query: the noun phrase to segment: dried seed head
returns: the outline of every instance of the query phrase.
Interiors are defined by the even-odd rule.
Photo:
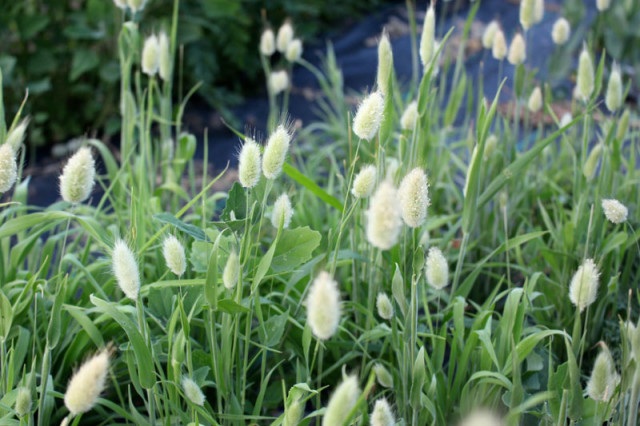
[[[390,407],[386,399],[383,398],[376,401],[372,412],[370,418],[370,426],[395,426],[395,420]]]
[[[585,45],[579,57],[579,61],[577,79],[577,91],[580,98],[586,103],[592,95],[594,88],[594,70],[592,61]]]
[[[234,288],[238,282],[240,265],[238,256],[236,250],[231,250],[224,269],[223,274],[223,283],[226,288],[230,290]]]
[[[338,328],[341,313],[340,300],[340,296],[337,283],[327,272],[323,271],[313,280],[306,303],[307,311],[307,320],[314,335],[321,340],[326,340],[332,337],[336,332]]]
[[[377,178],[377,171],[375,165],[365,165],[356,176],[353,183],[352,193],[355,197],[360,198],[366,198],[370,196],[375,186]]]
[[[619,224],[627,220],[628,212],[628,208],[619,201],[615,199],[603,199],[601,204],[605,215],[607,219],[611,222],[615,224]]]
[[[534,24],[535,20],[535,4],[536,0],[522,0],[520,4],[519,16],[520,22],[523,28],[527,30]]]
[[[596,0],[596,6],[598,10],[602,12],[603,11],[607,10],[610,6],[610,4],[611,0]]]
[[[22,144],[25,136],[27,127],[28,127],[29,119],[25,118],[18,123],[15,127],[11,129],[6,138],[5,144],[9,144],[16,153]]]
[[[163,242],[163,253],[167,267],[177,276],[182,276],[186,269],[186,259],[184,247],[176,237],[170,234]]]
[[[501,61],[506,57],[507,53],[507,46],[506,39],[502,30],[498,29],[495,34],[493,38],[492,51],[492,56],[497,60]]]
[[[182,385],[184,393],[187,399],[194,404],[200,406],[204,406],[205,398],[203,393],[199,386],[191,379],[185,376],[182,379]]]
[[[449,274],[447,261],[440,249],[436,247],[431,247],[428,253],[426,261],[426,277],[428,284],[437,289],[442,289],[448,285],[448,276]]]
[[[490,49],[493,45],[495,35],[500,29],[499,25],[497,21],[493,20],[486,27],[482,37],[482,44],[485,49]]]
[[[509,63],[516,66],[524,62],[526,58],[526,47],[524,39],[519,32],[514,38],[510,46],[507,59],[508,59]]]
[[[246,137],[239,155],[238,174],[241,185],[246,188],[252,188],[259,182],[261,169],[261,155],[259,146],[252,138]]]
[[[404,130],[411,130],[415,129],[418,117],[417,101],[412,101],[406,108],[401,118],[401,128]]]
[[[374,138],[378,130],[383,117],[384,109],[384,97],[380,90],[372,93],[361,102],[359,106],[353,121],[353,131],[360,139],[370,140]]]
[[[545,6],[544,4],[544,0],[535,0],[534,11],[534,23],[537,23],[541,22],[544,16],[544,10]]]
[[[278,71],[274,71],[270,73],[269,78],[269,88],[274,95],[276,95],[286,90],[289,85],[289,78],[288,73],[284,70],[280,70]]]
[[[398,193],[402,214],[403,220],[409,227],[416,228],[422,225],[426,219],[427,209],[430,203],[428,191],[429,187],[427,177],[424,171],[418,167],[410,171],[401,182]]]
[[[303,50],[303,45],[301,39],[294,39],[288,44],[285,55],[286,59],[290,62],[297,62],[301,57]]]
[[[393,318],[394,312],[393,304],[389,298],[385,293],[382,292],[378,294],[376,301],[376,305],[379,316],[384,319],[389,320]]]
[[[486,410],[479,410],[472,413],[463,419],[459,426],[504,426],[504,422],[502,419],[491,412]]]
[[[595,300],[597,293],[599,282],[599,273],[593,259],[586,259],[578,269],[571,280],[569,292],[569,296],[571,301],[579,310],[581,312],[587,307],[591,305]]]
[[[390,96],[390,80],[393,69],[393,54],[391,44],[387,32],[384,31],[378,45],[378,57],[377,80],[378,89],[386,96]]]
[[[352,375],[344,379],[331,396],[322,421],[322,426],[334,426],[343,424],[350,412],[356,404],[361,392],[359,388],[357,377]]]
[[[623,99],[623,88],[621,76],[619,67],[614,63],[610,77],[608,83],[605,101],[607,107],[609,111],[614,112],[621,107]]]
[[[155,75],[159,68],[160,48],[158,38],[154,33],[145,40],[145,41],[142,53],[142,57],[141,64],[143,72],[150,76]]]
[[[298,426],[303,416],[304,412],[304,403],[302,403],[296,398],[290,405],[285,408],[285,414],[282,426]]]
[[[273,179],[279,175],[282,169],[291,140],[291,136],[287,129],[284,125],[279,125],[269,138],[265,147],[263,156],[262,169],[266,178]]]
[[[269,28],[264,30],[261,36],[260,43],[260,50],[261,54],[268,57],[272,55],[275,51],[275,36],[273,30]]]
[[[397,243],[402,225],[402,213],[399,207],[399,201],[398,192],[390,181],[385,180],[381,183],[371,199],[369,208],[366,214],[367,218],[367,240],[374,246],[382,250],[387,250],[393,247]]]
[[[292,40],[294,36],[294,31],[292,26],[287,20],[279,29],[277,35],[277,43],[276,41],[277,50],[282,53],[285,53],[289,44]]]
[[[158,69],[160,77],[165,81],[169,81],[171,78],[172,63],[171,58],[170,45],[169,40],[165,32],[161,32],[158,37],[159,45],[158,47],[159,51],[159,69]]]
[[[563,45],[568,41],[571,31],[570,23],[563,17],[560,17],[554,24],[552,28],[552,36],[553,42],[557,45]]]
[[[535,112],[539,111],[542,106],[542,93],[540,87],[536,87],[532,92],[529,98],[528,103],[528,107],[531,112]]]
[[[85,201],[90,195],[94,187],[95,169],[95,164],[90,147],[81,147],[67,162],[60,177],[60,191],[63,199],[68,202],[76,204]]]
[[[279,196],[274,205],[271,217],[271,221],[273,226],[277,229],[279,229],[281,225],[283,229],[288,228],[293,212],[292,208],[291,203],[287,194],[283,192],[283,194]]]
[[[109,351],[103,350],[85,362],[73,376],[68,385],[64,398],[64,403],[72,415],[80,414],[91,410],[95,405],[98,398],[104,389],[109,366]]]
[[[393,385],[393,377],[389,371],[380,363],[376,363],[374,366],[374,371],[376,375],[377,380],[380,385],[386,388],[391,388]]]
[[[435,30],[435,13],[433,1],[427,10],[423,26],[420,43],[419,52],[424,71],[426,71],[433,57],[435,49],[434,50]]]
[[[17,178],[17,164],[14,150],[10,144],[6,143],[0,145],[0,192],[3,193],[8,191],[14,184]]]
[[[589,397],[597,401],[608,401],[614,392],[618,382],[618,377],[613,359],[607,346],[603,343],[601,343],[602,348],[598,354],[594,363],[591,375],[588,381],[586,390]]]
[[[597,169],[598,163],[602,153],[603,149],[603,145],[599,142],[592,150],[586,160],[583,166],[583,173],[587,181],[590,181],[595,175]]]
[[[112,255],[112,266],[119,286],[126,296],[132,300],[136,300],[140,289],[140,276],[137,262],[133,253],[128,246],[122,239],[118,239],[115,243]]]
[[[20,387],[17,391],[17,393],[14,408],[18,417],[23,417],[31,411],[32,402],[32,398],[31,391],[26,387]]]

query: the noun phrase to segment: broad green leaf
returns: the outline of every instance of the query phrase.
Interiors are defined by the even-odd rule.
[[[271,265],[274,272],[292,271],[298,266],[312,258],[313,251],[320,245],[321,235],[319,232],[312,230],[308,227],[299,227],[299,228],[283,230],[277,245]]]
[[[246,307],[241,305],[230,299],[222,299],[218,301],[218,311],[227,312],[225,313],[231,314],[248,313],[251,311]]]

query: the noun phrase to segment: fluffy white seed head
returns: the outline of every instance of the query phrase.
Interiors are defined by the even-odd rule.
[[[595,301],[599,283],[599,273],[596,265],[592,259],[586,259],[578,269],[571,280],[569,292],[569,296],[571,301],[579,310],[581,312]]]
[[[541,87],[536,87],[532,92],[529,98],[528,103],[528,107],[531,112],[535,112],[539,111],[542,106],[542,92],[540,88]]]
[[[552,36],[553,42],[557,45],[561,45],[565,44],[568,40],[570,36],[571,30],[570,24],[567,19],[561,16],[554,24],[552,28]]]
[[[425,266],[426,270],[426,278],[429,285],[437,289],[441,289],[447,286],[448,284],[449,271],[447,261],[440,249],[436,247],[431,247],[428,253]]]
[[[375,186],[377,178],[377,171],[375,165],[370,164],[363,167],[354,179],[352,193],[355,197],[360,198],[366,198],[370,196]]]
[[[279,29],[277,35],[277,43],[276,41],[277,50],[282,53],[285,53],[289,44],[292,40],[294,36],[294,31],[292,25],[287,20]]]
[[[158,69],[160,77],[165,81],[169,81],[171,79],[172,63],[171,58],[170,45],[169,40],[165,32],[161,32],[158,37],[159,61]]]
[[[522,0],[520,3],[519,18],[522,26],[526,31],[534,24],[535,20],[535,4],[536,0]]]
[[[344,379],[331,396],[322,421],[322,426],[334,426],[343,424],[350,412],[356,404],[361,392],[359,386],[358,381],[356,376],[349,376]]]
[[[524,39],[521,33],[515,35],[510,46],[507,58],[510,64],[514,65],[518,65],[523,63],[526,58],[526,47]]]
[[[294,39],[288,44],[285,55],[286,59],[290,62],[297,62],[301,58],[303,50],[303,45],[301,39]]]
[[[230,290],[234,288],[238,282],[239,276],[239,271],[240,267],[238,255],[235,250],[231,250],[224,269],[223,274],[223,283],[226,288]]]
[[[105,350],[95,355],[83,364],[73,376],[68,385],[64,398],[64,403],[72,415],[80,414],[91,410],[95,405],[98,398],[104,389],[109,366],[109,352]]]
[[[63,199],[68,202],[73,203],[81,203],[89,197],[94,187],[95,171],[95,163],[90,147],[81,147],[67,162],[60,177],[60,191]]]
[[[623,88],[621,76],[619,67],[614,63],[610,77],[608,83],[605,101],[605,103],[610,112],[614,112],[621,107],[623,99]]]
[[[579,57],[579,61],[577,79],[577,91],[579,96],[584,102],[588,101],[592,94],[594,89],[594,70],[592,61],[589,53],[585,45]]]
[[[376,363],[374,366],[374,371],[376,375],[377,380],[380,385],[386,388],[391,388],[393,385],[393,377],[389,371],[380,363]]]
[[[146,4],[146,0],[127,0],[127,3],[129,7],[134,14],[144,8]]]
[[[377,295],[376,304],[378,315],[382,318],[388,320],[392,319],[394,314],[394,310],[393,305],[387,294],[382,292]]]
[[[615,364],[607,346],[602,343],[602,348],[596,358],[590,377],[588,381],[586,390],[589,397],[597,401],[608,401],[614,392],[618,382],[619,377],[615,369]]]
[[[5,144],[9,144],[16,153],[21,146],[24,140],[29,121],[29,119],[25,118],[18,123],[7,135],[6,139]]]
[[[159,66],[160,53],[160,49],[158,37],[154,33],[145,40],[145,41],[142,53],[142,57],[141,64],[143,72],[150,76],[155,75],[158,70]]]
[[[603,145],[599,142],[591,151],[585,162],[583,166],[583,173],[587,181],[593,180],[597,169],[598,163],[602,154],[603,149]]]
[[[187,377],[182,377],[182,385],[184,393],[186,398],[194,404],[200,406],[204,406],[205,398],[203,393],[199,386],[191,379]]]
[[[268,57],[272,55],[275,51],[275,36],[273,30],[269,28],[264,30],[261,36],[260,43],[260,50],[261,54]]]
[[[544,8],[545,10],[544,0],[535,0],[534,11],[534,23],[538,23],[541,22],[544,16]]]
[[[417,101],[412,101],[406,108],[401,118],[401,128],[404,130],[413,130],[416,125],[418,117]]]
[[[288,196],[285,192],[284,194],[280,195],[274,204],[272,213],[271,218],[272,225],[278,230],[281,225],[283,229],[288,228],[293,212],[291,204]]]
[[[458,426],[505,426],[504,420],[487,410],[479,410],[474,412],[473,412],[466,417],[460,422]]]
[[[601,204],[605,215],[607,219],[611,222],[615,224],[619,224],[627,220],[628,214],[628,208],[619,201],[615,199],[603,199]]]
[[[176,237],[170,234],[163,242],[163,253],[167,267],[177,276],[182,276],[186,269],[186,259],[184,247]]]
[[[400,163],[398,159],[394,157],[387,157],[385,162],[386,166],[385,179],[390,181],[395,182],[398,172],[400,168]]]
[[[322,271],[314,280],[309,291],[308,297],[306,301],[307,313],[307,318],[312,332],[319,340],[326,340],[332,337],[337,331],[341,315],[340,296],[337,283],[327,272]]]
[[[284,70],[280,70],[278,71],[274,71],[270,73],[269,78],[268,84],[271,91],[274,95],[278,94],[286,90],[289,85],[289,78],[288,73]]]
[[[426,71],[434,55],[435,25],[435,13],[433,1],[427,10],[423,26],[419,49],[420,58],[424,69]]]
[[[390,96],[390,80],[393,69],[393,54],[391,44],[387,32],[384,31],[378,45],[378,57],[377,80],[378,89],[381,90],[384,96]]]
[[[489,49],[492,48],[495,35],[500,29],[499,25],[497,21],[493,20],[486,27],[482,37],[482,44],[485,49]]]
[[[610,4],[611,0],[596,0],[596,6],[599,11],[603,11],[607,10],[610,6]]]
[[[18,417],[22,417],[31,411],[32,403],[32,398],[31,391],[26,387],[18,387],[14,408]]]
[[[241,185],[246,188],[251,188],[257,185],[260,179],[261,167],[261,155],[259,145],[252,139],[247,137],[243,145],[239,155],[238,174]]]
[[[269,138],[265,147],[263,156],[262,167],[263,172],[266,178],[273,179],[279,175],[282,169],[291,140],[291,136],[285,125],[279,125]]]
[[[386,399],[383,398],[376,401],[372,412],[370,418],[370,426],[395,426],[395,420],[389,404]]]
[[[565,113],[561,118],[560,123],[560,127],[564,127],[570,123],[573,119],[571,113]]]
[[[402,213],[399,204],[398,192],[390,181],[385,180],[381,183],[371,199],[369,208],[366,214],[367,218],[367,239],[373,246],[383,250],[387,250],[393,247],[397,243],[402,225]]]
[[[375,91],[363,100],[359,106],[353,121],[353,131],[360,139],[370,140],[374,138],[377,133],[383,117],[384,109],[384,95],[379,91]]]
[[[115,6],[121,9],[126,9],[127,5],[127,4],[126,0],[114,0],[114,2]]]
[[[493,38],[492,51],[492,56],[497,60],[501,61],[506,57],[507,53],[507,45],[505,36],[502,30],[498,29],[495,34]]]
[[[112,254],[112,267],[119,286],[126,296],[132,300],[136,300],[140,289],[140,276],[137,262],[133,253],[126,243],[122,239],[118,239],[114,246]]]
[[[8,191],[14,184],[17,178],[17,165],[15,153],[11,145],[7,143],[0,145],[0,192],[3,193]]]
[[[423,169],[418,167],[410,171],[403,179],[400,184],[398,192],[402,215],[404,221],[409,227],[416,228],[422,225],[426,219],[427,209],[430,203],[428,191],[429,187],[427,177]]]

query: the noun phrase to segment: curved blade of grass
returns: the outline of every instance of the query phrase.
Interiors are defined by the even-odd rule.
[[[287,163],[284,163],[283,168],[284,173],[309,190],[315,195],[329,205],[335,208],[340,212],[343,212],[343,207],[339,200],[329,194],[321,188],[314,182],[291,165]]]

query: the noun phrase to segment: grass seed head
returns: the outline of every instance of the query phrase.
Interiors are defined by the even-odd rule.
[[[610,112],[614,112],[621,107],[623,100],[623,88],[621,76],[619,67],[614,63],[610,77],[608,82],[606,95],[605,99],[605,103]]]
[[[186,259],[184,247],[176,237],[170,234],[163,242],[163,253],[167,267],[177,276],[182,276],[186,269]]]
[[[586,103],[591,96],[594,90],[594,70],[592,61],[589,53],[585,45],[579,57],[579,61],[577,79],[577,91],[580,98]]]
[[[536,8],[535,4],[536,0],[522,0],[520,3],[519,15],[519,19],[522,26],[527,31],[535,22],[535,8]]]
[[[343,424],[350,412],[356,404],[361,392],[359,386],[357,376],[353,375],[345,378],[336,389],[330,398],[324,415],[322,421],[322,426],[334,426]]]
[[[492,48],[495,35],[500,29],[499,25],[497,21],[493,20],[487,26],[484,31],[482,38],[482,44],[485,49],[489,49]]]
[[[494,134],[490,134],[487,138],[485,142],[485,146],[483,156],[484,161],[488,161],[491,158],[497,147],[498,141],[498,137]]]
[[[261,155],[259,146],[252,138],[247,137],[243,145],[239,155],[238,174],[241,185],[246,188],[251,188],[256,186],[259,182],[261,170]]]
[[[390,96],[390,80],[393,70],[393,53],[388,33],[384,31],[378,45],[378,57],[377,80],[378,89],[386,96]]]
[[[89,411],[95,406],[98,398],[104,389],[109,366],[110,355],[108,350],[103,350],[95,355],[83,364],[73,376],[67,387],[64,397],[64,403],[72,415],[75,415]]]
[[[289,21],[286,21],[279,29],[277,34],[277,38],[276,45],[278,52],[285,53],[289,44],[293,39],[294,35],[294,31],[292,26]]]
[[[604,343],[600,343],[602,347],[596,358],[591,374],[588,381],[586,390],[589,397],[596,401],[608,401],[612,396],[619,381],[619,377],[616,371],[614,361],[608,348]]]
[[[274,96],[286,90],[289,85],[289,77],[287,71],[283,70],[275,71],[270,73],[269,78],[269,82],[268,82],[270,90]]]
[[[529,98],[528,103],[528,107],[531,112],[535,112],[539,111],[542,106],[543,102],[542,97],[542,92],[540,88],[541,87],[536,87],[532,92]]]
[[[113,270],[120,288],[124,292],[125,296],[133,300],[137,299],[140,287],[140,276],[137,262],[133,253],[126,243],[122,239],[118,239],[114,246],[112,256],[112,264]]]
[[[376,375],[377,380],[380,385],[386,388],[391,388],[393,385],[393,377],[389,371],[380,363],[376,363],[374,366],[374,371]]]
[[[504,426],[505,424],[503,420],[499,417],[493,413],[487,410],[478,410],[470,414],[461,421],[458,426]]]
[[[619,224],[627,220],[628,214],[628,208],[619,201],[615,199],[603,199],[601,203],[604,213],[607,219],[611,222],[615,224]]]
[[[17,152],[21,146],[24,140],[27,128],[29,123],[29,119],[25,118],[20,121],[16,126],[11,129],[6,138],[5,144],[9,144],[13,148],[14,152]]]
[[[127,8],[127,4],[126,0],[114,0],[114,2],[115,6],[123,10]]]
[[[285,126],[281,124],[277,128],[271,135],[268,140],[263,154],[262,167],[263,172],[266,178],[273,179],[281,173],[282,169],[291,140],[291,135]]]
[[[415,129],[418,117],[417,101],[412,101],[406,108],[401,118],[401,128],[404,130],[411,130]]]
[[[323,271],[313,280],[306,303],[307,311],[307,320],[314,335],[321,340],[327,340],[335,334],[338,328],[341,313],[340,300],[340,295],[337,282],[325,271]]]
[[[0,192],[7,192],[14,184],[17,178],[17,165],[15,152],[10,144],[5,143],[0,146]]]
[[[428,253],[426,261],[426,277],[428,284],[437,289],[442,289],[448,285],[448,279],[449,273],[447,261],[440,249],[436,247],[431,247]]]
[[[129,7],[134,14],[144,8],[147,0],[127,0],[127,3]]]
[[[630,110],[626,109],[618,121],[618,126],[616,132],[616,138],[621,141],[625,138],[628,130],[630,118]]]
[[[524,39],[521,33],[517,33],[513,39],[510,46],[507,58],[509,63],[515,66],[522,64],[526,58],[526,47]]]
[[[200,406],[204,406],[205,398],[203,393],[199,386],[191,379],[183,375],[182,381],[182,385],[185,396],[188,400],[194,404]]]
[[[598,10],[602,12],[603,11],[607,10],[610,6],[611,0],[596,0],[596,6]]]
[[[387,294],[382,292],[377,295],[376,304],[377,310],[380,317],[387,320],[391,320],[394,315],[394,310],[393,305]]]
[[[165,81],[169,81],[171,78],[172,63],[171,58],[170,45],[169,40],[165,32],[161,32],[158,37],[159,61],[159,67],[158,69],[160,77]]]
[[[603,149],[603,145],[599,142],[592,150],[586,160],[583,166],[583,173],[587,181],[592,180],[595,175],[597,169],[598,163],[602,153]]]
[[[32,403],[32,398],[31,391],[26,387],[20,387],[17,391],[17,393],[14,408],[18,417],[23,417],[31,411]]]
[[[150,76],[155,75],[158,71],[160,59],[160,47],[158,38],[154,33],[146,39],[143,47],[141,64],[143,72]]]
[[[534,23],[538,23],[542,21],[544,16],[544,11],[545,7],[544,0],[535,0],[534,9]]]
[[[592,259],[586,259],[578,269],[574,275],[570,283],[569,296],[571,301],[579,310],[581,312],[595,301],[599,283],[599,273],[596,265]]]
[[[353,132],[360,138],[366,140],[372,140],[377,133],[383,117],[384,111],[384,95],[379,91],[375,91],[363,100],[359,106],[353,121]]]
[[[552,28],[552,36],[553,42],[557,45],[561,45],[565,44],[568,40],[570,36],[571,30],[570,24],[567,19],[561,16],[554,24]]]
[[[382,398],[377,400],[376,401],[372,412],[370,418],[370,426],[395,426],[395,420],[389,404],[386,399]]]
[[[355,197],[360,198],[366,198],[370,196],[375,186],[377,178],[377,171],[375,165],[370,164],[363,167],[354,179],[352,193]]]
[[[240,268],[238,256],[236,251],[232,249],[227,260],[223,273],[223,283],[226,288],[230,290],[234,288],[238,282],[239,276],[239,270]]]
[[[394,186],[390,181],[386,180],[381,183],[371,199],[369,208],[366,214],[367,218],[367,238],[370,244],[382,250],[387,250],[393,247],[397,243],[402,225],[402,213],[399,204],[398,192]]]
[[[271,216],[271,221],[273,226],[277,229],[279,229],[281,225],[283,229],[289,228],[290,221],[293,214],[292,206],[289,198],[287,194],[283,192],[277,199],[274,205]]]
[[[263,56],[270,57],[275,51],[275,36],[273,30],[268,28],[263,31],[261,36],[260,43],[260,51]]]
[[[59,179],[60,183],[60,191],[63,199],[68,202],[76,204],[85,201],[90,195],[94,187],[95,173],[95,163],[90,147],[81,147],[67,162]]]
[[[434,55],[435,27],[435,17],[434,2],[431,2],[430,6],[428,7],[423,25],[419,49],[419,55],[425,72],[426,71]]]
[[[301,58],[303,50],[303,45],[301,39],[293,39],[288,45],[286,50],[285,57],[289,62],[297,62]]]
[[[497,60],[502,61],[506,57],[507,53],[507,45],[505,36],[502,30],[498,29],[495,34],[493,38],[492,51],[492,56]]]
[[[290,405],[286,407],[285,412],[284,420],[283,422],[283,426],[297,426],[302,418],[304,413],[304,404],[297,399],[290,404]]]
[[[429,186],[427,177],[423,169],[418,167],[410,171],[401,182],[399,188],[398,193],[403,220],[409,227],[416,228],[422,225],[426,219],[427,209],[430,203],[428,190]]]

